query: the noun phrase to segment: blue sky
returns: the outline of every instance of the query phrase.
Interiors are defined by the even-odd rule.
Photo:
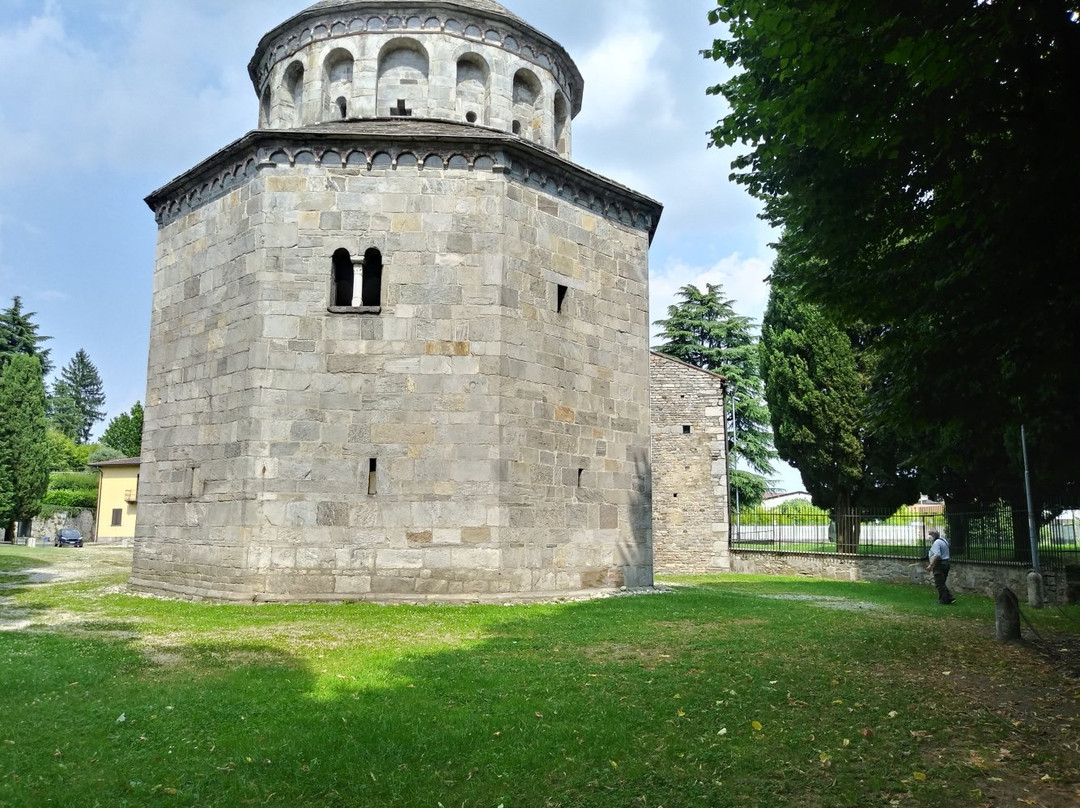
[[[86,350],[103,377],[110,419],[144,397],[156,225],[143,197],[257,125],[258,106],[245,68],[261,35],[305,7],[303,0],[6,0],[0,6],[0,225],[0,307],[19,294],[51,342],[54,363],[62,367],[80,348]],[[725,68],[698,55],[718,33],[707,22],[710,0],[501,0],[513,12],[565,46],[585,76],[584,105],[574,124],[574,161],[663,202],[666,210],[651,252],[651,318],[663,317],[675,291],[685,284],[721,283],[739,312],[759,321],[767,299],[772,233],[757,217],[758,205],[728,179],[732,153],[707,148],[707,132],[724,113],[723,101],[704,92],[725,76]],[[796,473],[785,468],[778,476],[784,489],[801,487]]]

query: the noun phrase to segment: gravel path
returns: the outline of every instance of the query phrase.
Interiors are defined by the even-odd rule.
[[[12,592],[32,587],[53,585],[84,580],[103,579],[131,569],[132,548],[109,546],[89,546],[82,548],[42,548],[25,551],[40,559],[41,564],[17,571],[0,571],[0,632],[25,630],[31,626],[62,622],[62,610],[37,611],[30,619],[29,613],[18,608]]]

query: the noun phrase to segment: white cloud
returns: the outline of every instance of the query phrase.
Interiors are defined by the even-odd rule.
[[[162,173],[186,168],[257,124],[257,102],[244,68],[260,36],[261,16],[292,2],[264,3],[256,14],[254,2],[231,2],[210,11],[193,3],[169,3],[153,1],[127,5],[116,3],[67,15],[57,3],[49,3],[41,14],[0,28],[0,149],[6,164],[0,182],[6,184],[59,171],[97,167],[116,172],[140,171],[149,165]]]
[[[677,303],[676,293],[686,285],[694,285],[703,290],[708,283],[721,285],[726,298],[733,301],[736,313],[749,317],[759,324],[768,299],[769,287],[766,280],[771,268],[771,261],[760,257],[744,257],[736,252],[721,259],[709,267],[695,267],[678,260],[672,260],[660,270],[652,270],[650,284],[650,317],[652,322],[666,318],[669,306]]]
[[[624,21],[624,26],[612,32],[602,40],[578,62],[586,84],[586,101],[577,125],[607,129],[640,123],[642,111],[648,109],[650,118],[670,118],[670,102],[665,102],[662,77],[653,62],[661,46],[663,36],[648,27],[643,18],[631,18]]]

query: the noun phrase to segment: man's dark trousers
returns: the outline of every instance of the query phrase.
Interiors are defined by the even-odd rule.
[[[947,578],[949,573],[950,565],[949,561],[940,561],[933,567],[933,576],[935,585],[937,589],[940,604],[951,604],[954,599],[946,584]]]

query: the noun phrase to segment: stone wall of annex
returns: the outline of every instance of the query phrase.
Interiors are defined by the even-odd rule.
[[[652,422],[653,523],[655,570],[658,574],[702,574],[730,571],[727,452],[723,381],[722,377],[653,352],[650,359]]]
[[[649,462],[647,225],[638,217],[561,196],[511,159],[501,171],[488,162],[416,159],[350,161],[292,154],[284,161],[256,148],[203,197],[191,192],[192,179],[161,198],[139,520],[132,584],[137,589],[221,600],[475,599],[537,596],[652,583]],[[379,310],[332,311],[332,255],[343,248],[355,257],[377,248],[384,262]]]

